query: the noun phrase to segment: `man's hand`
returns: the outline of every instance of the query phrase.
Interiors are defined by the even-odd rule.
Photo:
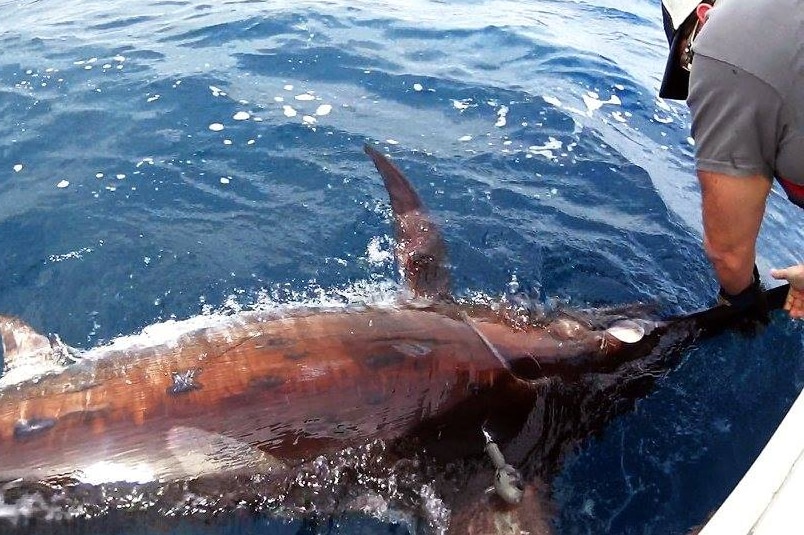
[[[804,317],[804,263],[783,269],[772,269],[771,274],[774,278],[787,280],[790,284],[790,287],[784,307],[788,312],[792,318],[800,319]]]
[[[753,336],[763,325],[767,325],[770,321],[768,304],[756,265],[754,265],[751,281],[748,287],[735,295],[730,294],[721,286],[718,296],[718,303],[727,305],[736,309],[743,316],[737,327],[744,335]]]

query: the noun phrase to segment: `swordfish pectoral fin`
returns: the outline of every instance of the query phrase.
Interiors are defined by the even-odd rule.
[[[416,296],[434,299],[450,297],[450,277],[446,259],[446,248],[439,228],[428,213],[415,189],[401,171],[382,154],[371,146],[365,145],[364,149],[374,163],[383,179],[389,195],[394,218],[397,244],[396,255],[397,262],[409,287]]]

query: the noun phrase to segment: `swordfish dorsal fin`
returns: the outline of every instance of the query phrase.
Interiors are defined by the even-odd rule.
[[[450,297],[450,278],[446,260],[446,248],[438,226],[431,218],[414,188],[400,170],[382,154],[367,144],[364,151],[370,156],[383,179],[390,198],[395,224],[397,262],[409,287],[416,297],[422,297],[432,299],[445,299]]]

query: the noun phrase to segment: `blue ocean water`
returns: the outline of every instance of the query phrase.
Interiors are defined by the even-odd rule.
[[[512,2],[508,0],[373,2],[305,1],[283,2],[166,0],[129,3],[94,0],[22,0],[0,4],[0,311],[87,348],[161,320],[242,307],[266,298],[278,301],[348,299],[355,293],[382,292],[395,280],[385,191],[361,145],[374,142],[405,169],[440,222],[449,246],[456,294],[501,294],[514,286],[546,299],[560,299],[577,306],[604,306],[641,301],[656,302],[670,314],[709,305],[716,287],[701,249],[687,110],[655,98],[665,50],[657,0],[624,3],[602,0]],[[652,394],[569,457],[553,485],[557,533],[683,533],[718,506],[751,463],[802,387],[802,328],[778,316],[758,338],[725,335],[690,348],[679,368],[660,380]],[[761,269],[801,261],[801,216],[774,191],[760,242]],[[384,533],[402,529],[367,518],[322,524],[217,518],[216,533]],[[206,533],[209,528],[166,519],[153,532]]]

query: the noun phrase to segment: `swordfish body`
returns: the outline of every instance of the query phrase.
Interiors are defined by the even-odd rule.
[[[0,393],[0,480],[85,475],[105,464],[159,479],[173,479],[220,471],[251,469],[275,470],[302,458],[376,438],[395,438],[410,432],[423,422],[454,410],[472,398],[489,412],[502,405],[512,410],[531,395],[528,381],[517,376],[508,365],[514,330],[482,318],[464,317],[456,305],[412,306],[321,311],[297,311],[290,315],[256,312],[205,318],[205,325],[175,323],[168,340],[157,340],[146,332],[87,352],[63,370],[5,387]],[[531,358],[537,348],[554,361],[560,348],[573,358],[581,351],[592,353],[608,342],[604,334],[564,342],[543,331],[532,334]],[[7,359],[14,358],[14,334],[8,327],[20,325],[18,319],[0,318]],[[467,417],[478,425],[487,416],[483,410]]]
[[[0,396],[0,479],[74,475],[105,462],[136,469],[164,480],[200,474],[218,469],[273,468],[324,451],[375,438],[392,438],[408,432],[421,421],[454,407],[472,392],[518,390],[518,380],[499,362],[468,324],[431,309],[390,308],[380,309],[302,312],[286,316],[256,312],[224,317],[210,317],[207,327],[193,328],[165,342],[153,344],[145,334],[90,351],[63,371],[4,388]],[[225,457],[216,450],[194,455],[212,437],[220,437],[220,449],[236,445],[255,454]]]
[[[538,391],[534,385],[548,377],[573,378],[585,373],[602,373],[644,356],[666,332],[690,333],[731,324],[735,313],[724,309],[663,321],[617,316],[606,324],[591,324],[564,316],[536,322],[524,321],[504,307],[462,306],[452,299],[443,238],[409,181],[386,157],[367,145],[366,150],[382,176],[390,197],[397,243],[395,256],[413,297],[395,306],[297,310],[284,313],[251,311],[229,316],[210,316],[156,326],[82,353],[65,346],[56,336],[42,336],[16,317],[0,316],[6,375],[0,382],[0,481],[18,478],[41,480],[56,477],[85,477],[104,469],[100,482],[131,474],[144,480],[171,480],[221,472],[280,472],[299,460],[376,438],[395,439],[438,425],[448,418],[478,432],[491,415],[507,414],[524,419]],[[56,362],[51,372],[24,378],[25,362],[41,357]]]

